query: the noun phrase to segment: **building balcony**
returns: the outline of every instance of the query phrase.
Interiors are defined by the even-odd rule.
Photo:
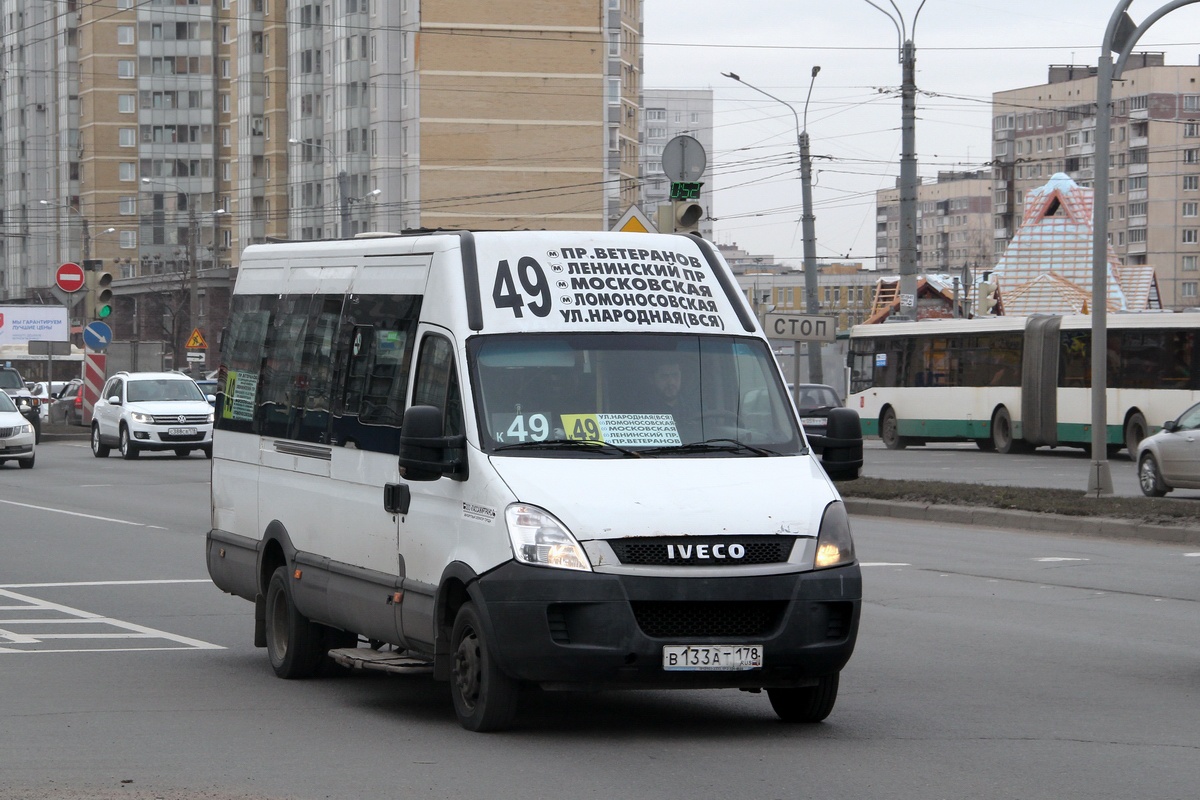
[[[1132,242],[1127,244],[1126,250],[1128,255],[1143,254],[1147,253],[1147,244],[1144,242]]]
[[[1129,137],[1128,147],[1133,148],[1141,147],[1144,148],[1149,146],[1148,137],[1146,136]]]
[[[1149,164],[1145,163],[1129,163],[1128,168],[1128,172],[1129,176],[1147,175],[1149,171]]]
[[[1008,233],[1008,229],[1005,227],[994,228],[993,238],[1006,240],[1009,238]]]
[[[1148,190],[1144,189],[1140,189],[1138,190],[1130,190],[1128,193],[1128,201],[1148,200]]]

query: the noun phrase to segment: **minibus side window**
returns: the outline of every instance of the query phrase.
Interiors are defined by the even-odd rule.
[[[451,343],[442,336],[430,335],[424,338],[421,345],[414,387],[412,405],[433,405],[443,412],[443,435],[450,436],[463,434],[463,417],[461,396]]]
[[[258,410],[258,388],[266,357],[266,344],[271,322],[271,315],[277,301],[275,296],[241,295],[233,297],[228,332],[223,338],[222,361],[225,371],[225,384],[218,387],[216,426],[221,429],[246,433],[256,432],[255,417]]]

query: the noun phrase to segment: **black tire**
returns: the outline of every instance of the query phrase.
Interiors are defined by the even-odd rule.
[[[211,460],[213,451],[211,443],[201,448],[205,458]]]
[[[36,456],[34,455],[27,459],[18,459],[18,463],[21,469],[30,469],[34,468],[35,464],[35,460]]]
[[[138,446],[131,440],[127,426],[122,425],[120,429],[118,450],[123,459],[128,460],[132,460],[138,457],[139,453]]]
[[[839,683],[839,674],[821,677],[816,687],[767,689],[767,693],[773,709],[782,721],[790,723],[817,723],[827,718],[833,709],[836,702]]]
[[[994,414],[992,420],[992,440],[995,451],[1002,454],[1007,454],[1014,451],[1013,427],[1010,413],[1002,405]]]
[[[516,713],[519,688],[517,682],[505,675],[496,665],[478,611],[473,603],[468,602],[459,609],[455,619],[451,642],[453,657],[451,680],[451,690],[455,711],[460,723],[465,729],[478,732],[502,730],[510,725]]]
[[[285,566],[280,566],[272,574],[267,590],[265,623],[268,655],[272,668],[277,676],[286,679],[298,679],[311,677],[317,673],[327,649],[323,645],[322,629],[310,621],[295,607],[289,588],[289,569]]]
[[[1148,435],[1148,427],[1144,415],[1139,412],[1135,412],[1127,420],[1124,433],[1125,445],[1131,461],[1137,460],[1137,445]]]
[[[995,452],[995,442],[990,438],[986,439],[979,439],[975,440],[978,449],[984,452]]]
[[[880,424],[880,437],[888,450],[897,450],[904,449],[909,442],[898,434],[898,423],[894,410],[889,407],[883,413]]]
[[[1171,490],[1162,479],[1161,471],[1154,455],[1148,452],[1143,454],[1138,464],[1138,478],[1140,487],[1144,495],[1151,497],[1161,497]]]
[[[42,428],[40,418],[40,411],[39,416],[34,420],[32,421],[35,437],[35,444],[40,444],[42,437]]]
[[[93,423],[91,433],[91,448],[94,456],[98,458],[104,458],[108,456],[110,452],[110,447],[102,443],[100,438],[99,427],[97,423]]]
[[[6,463],[6,459],[0,459],[0,466],[2,466]]]
[[[182,458],[186,457],[190,455],[191,449],[189,448],[176,448],[174,451],[176,456]]]

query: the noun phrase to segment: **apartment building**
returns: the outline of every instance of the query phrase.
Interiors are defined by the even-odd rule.
[[[1110,132],[1109,242],[1122,264],[1153,266],[1164,309],[1199,306],[1200,261],[1200,66],[1168,66],[1161,53],[1141,53],[1133,55],[1121,81],[1114,82]],[[1081,186],[1093,188],[1096,129],[1096,89],[1095,66],[1052,65],[1045,84],[995,93],[993,97],[993,200],[996,254],[1003,252],[1021,220],[1025,196],[1057,173],[1065,173]]]
[[[700,179],[704,183],[699,200],[706,212],[698,227],[705,238],[712,239],[715,189],[712,176],[713,148],[713,94],[711,90],[645,89],[642,94],[643,110],[641,160],[639,172],[641,178],[640,207],[651,220],[658,221],[658,207],[671,204],[670,194],[671,182],[664,172],[662,162],[663,149],[672,138],[683,135],[691,136],[699,142],[707,155],[707,165]]]
[[[488,5],[436,0],[188,0],[117,0],[102,4],[0,0],[0,145],[5,155],[0,196],[0,301],[47,301],[58,263],[98,258],[118,276],[113,324],[118,339],[181,341],[196,327],[215,342],[240,252],[248,244],[274,240],[336,238],[365,232],[437,228],[607,229],[638,199],[642,0],[526,0]]]
[[[988,269],[993,263],[992,179],[990,173],[982,171],[942,171],[934,182],[922,182],[917,188],[917,263],[919,272],[948,273],[966,265],[973,269]],[[900,267],[900,191],[898,187],[876,192],[876,269],[898,271]]]

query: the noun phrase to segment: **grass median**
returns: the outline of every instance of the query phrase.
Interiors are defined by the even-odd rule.
[[[838,489],[844,497],[873,499],[934,505],[984,507],[1071,516],[1125,519],[1155,524],[1176,525],[1200,525],[1200,500],[1193,498],[1091,497],[1074,490],[994,486],[951,482],[892,480],[872,478],[861,478],[854,481],[838,482]]]

